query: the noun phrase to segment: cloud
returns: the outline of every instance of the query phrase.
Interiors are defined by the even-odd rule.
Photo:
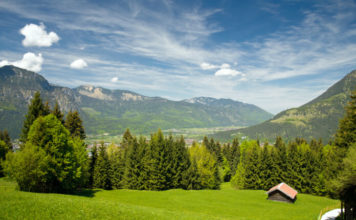
[[[230,65],[226,63],[225,63],[223,64],[222,64],[220,68],[223,69],[230,69]]]
[[[7,60],[3,60],[1,61],[0,62],[0,67],[2,67],[7,65],[11,65]]]
[[[6,60],[1,61],[0,63],[0,67],[7,65],[13,65],[20,68],[26,69],[32,71],[37,72],[41,71],[42,67],[43,59],[42,55],[40,52],[36,57],[36,54],[29,52],[25,54],[24,54],[22,59],[18,61],[10,62]]]
[[[20,31],[21,34],[25,36],[24,40],[22,42],[23,46],[28,47],[32,46],[45,47],[49,47],[54,43],[58,42],[60,38],[59,39],[58,35],[54,32],[47,33],[45,29],[46,28],[42,22],[40,25],[32,24],[28,24],[23,27]]]
[[[119,78],[118,80],[118,77],[113,77],[111,80],[111,82],[118,82]]]
[[[233,69],[227,68],[222,68],[215,72],[215,76],[236,76],[241,74],[242,73],[238,71]]]
[[[272,3],[264,2],[262,4],[261,10],[262,10],[273,15],[278,15],[279,13],[280,5]]]
[[[70,64],[70,68],[75,69],[83,69],[83,68],[88,66],[86,62],[82,59],[78,59],[74,61]]]
[[[319,4],[307,11],[300,8],[300,18],[291,25],[260,37],[246,39],[246,41],[216,42],[212,36],[216,33],[224,34],[223,23],[215,23],[211,16],[220,11],[197,8],[178,8],[173,1],[170,9],[154,6],[125,8],[125,2],[117,7],[103,7],[87,2],[70,1],[65,4],[55,2],[45,6],[46,10],[29,1],[22,1],[21,4],[13,0],[2,0],[0,4],[1,10],[12,12],[16,16],[32,20],[45,21],[51,24],[55,24],[58,28],[82,36],[77,42],[69,42],[62,48],[51,48],[52,58],[46,53],[46,72],[49,67],[54,72],[62,72],[69,65],[62,66],[58,59],[62,59],[67,64],[79,57],[84,57],[90,65],[86,74],[77,74],[74,79],[69,81],[62,74],[51,80],[60,81],[65,85],[76,86],[85,83],[95,83],[114,88],[123,88],[155,96],[165,95],[178,98],[190,98],[198,95],[228,97],[259,105],[275,113],[282,109],[302,104],[314,97],[317,83],[304,87],[305,91],[297,93],[307,77],[301,75],[329,79],[331,75],[336,79],[347,70],[354,68],[356,60],[356,44],[354,40],[356,29],[354,22],[356,18],[354,1],[335,1],[326,1],[330,4]],[[77,54],[69,47],[76,48],[90,41],[92,45]],[[240,70],[248,76],[239,75],[232,80],[228,77],[219,77],[215,75],[236,75]],[[269,5],[267,11],[278,14],[280,8]],[[117,75],[120,80],[115,84],[109,80],[119,72],[126,75]],[[282,85],[287,89],[293,86],[293,91],[287,92],[278,89]],[[267,87],[269,88],[257,94],[255,88]],[[222,69],[223,63],[230,63],[231,67]],[[248,87],[244,88],[243,80],[249,80]],[[107,63],[95,63],[91,57]],[[298,80],[280,80],[298,76]],[[297,81],[299,85],[291,86],[290,81]],[[130,4],[141,4],[140,1],[131,1]],[[10,59],[8,54],[0,56]],[[272,96],[267,91],[275,91]],[[153,61],[160,65],[151,65]],[[213,74],[205,74],[210,70]],[[238,61],[238,67],[233,63]],[[330,84],[321,88],[326,89]],[[280,9],[285,9],[281,4]]]
[[[201,69],[206,70],[215,69],[219,68],[219,66],[213,65],[209,63],[204,62],[200,64]]]
[[[202,62],[200,66],[203,70],[205,70],[220,69],[215,72],[215,76],[236,76],[242,74],[242,73],[238,71],[231,68],[230,64],[226,63],[224,63],[221,65],[220,66],[211,64],[206,62]],[[244,78],[244,80],[246,80],[245,76]],[[246,75],[242,75],[244,76]]]

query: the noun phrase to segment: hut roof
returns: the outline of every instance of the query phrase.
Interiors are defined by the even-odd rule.
[[[275,186],[268,190],[267,194],[269,194],[277,190],[281,192],[293,200],[294,200],[298,192],[292,188],[288,185],[283,182]]]

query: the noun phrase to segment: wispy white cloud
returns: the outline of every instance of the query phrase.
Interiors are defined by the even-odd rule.
[[[278,15],[279,13],[279,11],[280,5],[278,4],[267,2],[263,2],[261,7],[260,9],[264,11],[274,15]]]
[[[54,43],[58,42],[60,38],[58,36],[55,32],[46,33],[45,27],[43,23],[39,24],[41,25],[32,24],[28,24],[23,27],[20,31],[21,34],[25,36],[25,37],[22,42],[23,46],[28,47],[32,46],[45,47],[49,47]]]
[[[111,80],[111,82],[115,82],[113,83],[118,82],[119,78],[117,77],[113,77]]]
[[[22,59],[17,61],[11,62],[10,62],[7,60],[2,60],[0,63],[0,67],[7,65],[13,65],[20,68],[26,69],[32,71],[37,72],[41,71],[42,67],[43,59],[42,54],[39,53],[38,55],[29,52],[25,54],[24,54]]]
[[[215,76],[234,76],[242,74],[238,71],[233,69],[227,68],[222,68],[215,72]]]
[[[81,37],[73,37],[73,42],[67,42],[67,48],[54,48],[50,51],[46,48],[41,48],[46,59],[44,67],[52,73],[49,78],[65,85],[72,85],[93,83],[111,88],[122,88],[140,92],[146,95],[175,97],[184,99],[199,96],[227,97],[256,104],[274,113],[286,108],[300,105],[314,97],[331,84],[323,84],[322,88],[315,89],[315,85],[281,85],[275,81],[286,80],[294,77],[319,75],[323,76],[324,71],[335,73],[340,66],[353,68],[356,61],[356,44],[354,39],[356,27],[349,24],[355,21],[355,3],[351,1],[330,1],[327,7],[323,4],[312,11],[305,11],[301,22],[272,34],[255,38],[245,42],[228,42],[222,43],[213,41],[211,37],[218,33],[223,34],[224,30],[223,24],[213,23],[211,17],[221,15],[222,9],[180,8],[172,1],[158,1],[154,3],[162,6],[157,8],[143,7],[140,2],[132,1],[125,6],[125,2],[118,7],[104,8],[89,2],[68,1],[55,3],[47,6],[51,14],[28,2],[7,1],[0,1],[0,8],[29,19],[42,21],[55,26],[62,32],[70,33]],[[79,57],[88,62],[91,67],[86,69],[86,75],[76,76],[76,80],[66,81],[62,71],[71,62]],[[278,12],[278,6],[270,5],[271,13]],[[107,79],[120,78],[115,84]],[[223,64],[232,64],[236,62],[240,65],[221,66]],[[75,74],[75,70],[69,70],[71,74]],[[228,77],[216,77],[223,74]],[[247,79],[249,87],[245,86]],[[58,73],[58,77],[52,76]]]
[[[248,42],[250,49],[249,55],[240,60],[241,67],[248,76],[256,80],[266,81],[290,78],[298,76],[319,74],[325,71],[332,71],[341,67],[348,66],[353,69],[356,61],[356,42],[350,38],[356,29],[355,26],[350,25],[356,18],[356,13],[348,13],[356,10],[356,3],[349,1],[330,1],[329,4],[324,4],[313,11],[306,11],[304,20],[297,26],[293,26],[286,30],[277,32],[258,42]],[[329,7],[333,8],[330,11]]]
[[[216,65],[215,65],[205,62],[204,62],[200,64],[200,67],[204,70],[218,69],[220,67]]]
[[[85,60],[81,59],[76,59],[78,60],[74,60],[70,65],[70,68],[75,69],[82,69],[88,66],[88,65]]]

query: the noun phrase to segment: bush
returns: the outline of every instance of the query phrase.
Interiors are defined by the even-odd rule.
[[[20,190],[40,192],[72,192],[85,184],[87,177],[87,156],[84,143],[78,138],[72,140],[69,132],[55,116],[51,114],[44,117],[40,117],[36,119],[30,128],[25,146],[20,152],[8,154],[5,164],[5,171],[18,182]]]

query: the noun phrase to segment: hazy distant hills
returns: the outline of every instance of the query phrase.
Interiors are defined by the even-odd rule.
[[[260,124],[245,128],[217,133],[212,137],[222,140],[229,140],[235,136],[246,136],[250,138],[255,139],[274,141],[277,136],[281,136],[287,140],[293,139],[296,137],[303,137],[309,140],[312,138],[320,139],[321,137],[325,143],[331,138],[332,138],[338,126],[339,120],[344,116],[344,108],[347,102],[349,101],[352,90],[356,89],[356,70],[354,70],[332,86],[328,90],[318,97],[306,104],[298,108],[289,109],[278,114],[271,119]]]
[[[112,90],[91,86],[83,86],[73,89],[49,84],[47,80],[39,74],[12,66],[5,66],[0,69],[0,129],[8,129],[12,137],[17,137],[20,133],[24,117],[27,111],[27,106],[36,91],[40,91],[43,99],[53,105],[57,99],[63,111],[67,112],[71,109],[79,111],[83,119],[85,128],[88,134],[99,134],[106,133],[114,135],[122,133],[126,128],[130,128],[134,133],[139,133],[146,134],[154,131],[158,128],[164,129],[179,128],[205,127],[228,126],[247,126],[259,123],[271,118],[273,116],[257,106],[227,99],[218,99],[202,97],[179,101],[173,101],[157,97],[149,97],[125,90]]]

